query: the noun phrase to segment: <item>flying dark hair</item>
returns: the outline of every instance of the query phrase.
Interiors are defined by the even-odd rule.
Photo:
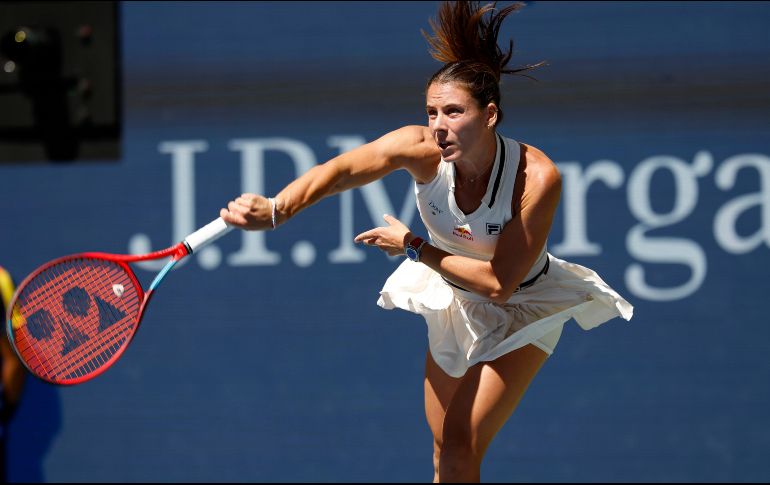
[[[497,10],[495,2],[482,6],[476,1],[443,2],[439,10],[437,20],[428,20],[433,31],[432,37],[422,30],[423,35],[429,43],[431,57],[445,64],[427,81],[426,90],[434,83],[458,83],[466,87],[482,108],[492,101],[498,108],[497,124],[502,120],[503,115],[500,105],[500,90],[499,85],[502,74],[516,74],[532,78],[524,73],[546,63],[541,62],[512,69],[506,67],[513,55],[513,43],[511,39],[507,52],[502,51],[498,45],[498,36],[503,20],[511,13],[519,10],[525,5],[519,2]]]

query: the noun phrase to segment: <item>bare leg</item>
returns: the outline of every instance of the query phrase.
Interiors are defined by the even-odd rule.
[[[461,378],[454,378],[445,373],[435,362],[428,350],[426,357],[424,389],[425,393],[425,409],[427,421],[434,438],[434,453],[433,457],[434,473],[434,483],[439,482],[439,460],[443,430],[443,425],[445,414],[454,393],[461,382]]]
[[[428,355],[425,386],[426,394],[426,413],[429,425],[434,435],[434,464],[438,470],[434,480],[444,482],[479,482],[481,462],[488,446],[515,409],[530,383],[547,358],[547,354],[534,346],[528,345],[502,356],[493,362],[479,363],[468,370],[464,376],[458,379],[447,376]]]

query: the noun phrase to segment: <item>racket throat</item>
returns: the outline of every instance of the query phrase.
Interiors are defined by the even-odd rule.
[[[170,260],[156,276],[150,285],[148,293],[154,291],[158,287],[160,283],[166,275],[175,265],[179,260],[176,256],[171,260]]]

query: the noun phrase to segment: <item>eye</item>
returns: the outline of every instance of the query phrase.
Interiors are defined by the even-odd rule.
[[[435,118],[437,114],[436,110],[430,109],[426,111],[429,118]]]

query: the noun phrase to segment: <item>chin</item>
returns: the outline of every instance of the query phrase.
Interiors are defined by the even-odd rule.
[[[447,162],[451,162],[453,163],[456,161],[461,159],[461,152],[460,152],[456,150],[452,150],[447,154],[442,153],[442,159]]]

